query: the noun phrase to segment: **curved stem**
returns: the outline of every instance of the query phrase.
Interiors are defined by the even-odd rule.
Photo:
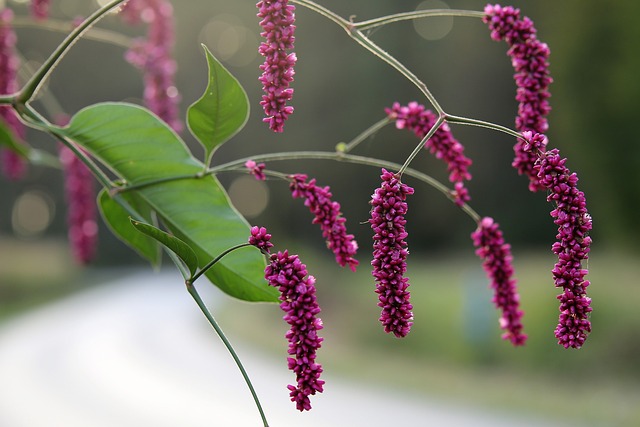
[[[425,136],[416,147],[406,160],[398,172],[398,176],[401,177],[404,172],[408,167],[415,157],[423,150],[426,143],[435,133],[440,127],[444,122],[444,116],[441,115]]]
[[[484,12],[465,10],[441,9],[433,9],[429,10],[420,10],[395,14],[369,20],[356,23],[353,24],[354,27],[362,31],[368,30],[392,23],[408,20],[412,20],[430,17],[443,16],[464,17],[481,18],[485,16]]]
[[[45,82],[47,77],[70,48],[84,33],[102,18],[106,14],[126,0],[113,0],[92,14],[69,34],[65,39],[47,59],[29,80],[18,94],[15,101],[18,104],[25,104],[33,98],[39,89]]]
[[[404,65],[377,45],[359,30],[354,23],[348,21],[329,10],[309,0],[289,0],[292,2],[308,8],[328,18],[340,26],[346,31],[348,35],[366,49],[390,65],[414,84],[426,97],[436,111],[440,115],[444,114],[444,111],[435,98],[431,93],[424,82],[423,82]]]
[[[72,22],[53,19],[49,18],[43,22],[28,18],[22,17],[16,17],[12,22],[13,27],[34,28],[48,30],[67,34],[75,27]],[[83,37],[87,39],[108,43],[117,46],[127,49],[131,46],[132,40],[131,38],[116,32],[98,28],[91,28]]]
[[[53,125],[28,104],[26,104],[17,109],[22,118],[30,119],[30,123],[35,127],[39,129],[47,132],[63,143],[66,146],[86,165],[96,178],[106,189],[111,189],[115,186],[108,176],[96,165],[94,161],[81,150],[75,143],[65,136],[55,131]]]
[[[348,153],[357,147],[361,143],[376,133],[381,129],[391,123],[393,122],[389,117],[385,117],[385,118],[377,122],[364,131],[359,135],[348,143],[346,144],[342,143],[337,145],[337,151],[344,153]]]
[[[192,282],[188,281],[186,283],[187,290],[203,313],[231,355],[240,371],[252,395],[263,422],[264,427],[268,427],[268,423],[256,392],[246,371],[243,366],[241,361],[231,344],[213,316],[200,296]]]
[[[445,120],[450,124],[456,124],[469,125],[479,127],[487,128],[493,130],[499,131],[518,138],[522,138],[522,135],[518,132],[504,126],[480,120],[446,114],[445,115]]]
[[[251,246],[249,243],[243,243],[232,247],[226,250],[219,255],[207,264],[188,280],[190,283],[194,283],[196,280],[204,274],[226,255],[236,250],[244,247]]]

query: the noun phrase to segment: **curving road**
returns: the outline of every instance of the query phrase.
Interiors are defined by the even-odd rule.
[[[182,280],[174,273],[135,273],[109,284],[85,291],[14,319],[0,327],[0,427],[165,427],[262,426],[261,420],[237,368],[181,284]],[[326,374],[326,392],[311,401],[314,407],[310,413],[299,413],[289,401],[285,386],[293,379],[281,360],[273,360],[247,345],[234,343],[255,385],[272,427],[282,426],[327,427],[392,426],[555,427],[547,420],[529,420],[512,418],[463,407],[394,394],[345,382]],[[211,294],[206,299],[219,299],[219,295]]]

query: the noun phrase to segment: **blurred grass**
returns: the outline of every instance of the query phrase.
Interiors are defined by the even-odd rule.
[[[321,332],[325,340],[318,356],[328,378],[344,377],[363,383],[423,396],[431,400],[456,401],[514,415],[548,418],[589,426],[640,426],[640,322],[636,307],[640,299],[640,288],[636,285],[640,268],[633,255],[604,252],[593,248],[589,279],[593,284],[589,289],[593,302],[593,331],[582,350],[566,350],[557,345],[553,333],[557,320],[557,291],[553,286],[550,271],[555,260],[547,250],[516,255],[515,267],[525,316],[523,320],[529,339],[525,348],[515,348],[500,338],[497,313],[490,302],[491,296],[480,262],[471,252],[443,255],[412,253],[409,260],[409,273],[415,317],[414,329],[407,338],[400,340],[384,333],[378,321],[379,310],[369,267],[365,259],[356,274],[338,267],[325,254],[306,249],[299,251],[310,272],[317,278],[318,294],[325,329]],[[53,241],[24,242],[2,239],[0,253],[0,321],[34,306],[99,283],[123,271],[81,270],[70,259],[66,243]],[[243,339],[265,349],[286,368],[284,334],[287,328],[277,305],[245,303],[228,298],[216,316],[233,341]]]
[[[318,296],[323,312],[325,342],[318,355],[327,375],[339,376],[439,399],[455,400],[513,414],[552,418],[587,426],[640,426],[640,321],[636,308],[640,298],[640,289],[636,285],[640,267],[631,255],[593,252],[589,278],[593,284],[589,289],[593,302],[593,332],[581,350],[567,350],[557,345],[553,333],[558,318],[556,294],[550,271],[555,261],[553,255],[545,251],[516,255],[515,267],[525,316],[523,320],[529,339],[525,348],[514,348],[500,337],[497,313],[490,302],[491,294],[479,261],[470,253],[444,257],[412,253],[408,262],[415,321],[412,332],[407,338],[399,340],[385,334],[378,321],[379,311],[368,264],[364,263],[356,274],[341,270],[323,256],[304,250],[302,258],[317,279]],[[286,327],[277,306],[255,305],[232,301],[218,315],[223,326],[233,337],[246,339],[260,345],[284,360],[286,349],[284,334]]]

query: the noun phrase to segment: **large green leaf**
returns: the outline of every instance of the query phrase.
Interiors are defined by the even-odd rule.
[[[98,204],[102,217],[114,235],[115,235],[149,261],[155,267],[159,267],[161,260],[161,255],[160,246],[157,241],[147,236],[136,231],[132,226],[129,219],[135,212],[139,218],[152,222],[153,215],[148,205],[133,192],[124,193],[119,195],[120,203],[113,200],[106,189],[103,189],[98,196]],[[125,209],[121,203],[127,203],[129,210]]]
[[[245,91],[235,77],[214,57],[206,46],[202,45],[206,56],[209,72],[209,81],[205,92],[201,98],[189,107],[187,115],[187,123],[191,132],[205,148],[206,153],[205,157],[207,166],[215,149],[240,131],[245,124],[249,116],[249,102]]]
[[[231,204],[225,192],[215,177],[207,176],[196,178],[205,166],[193,157],[182,140],[163,122],[145,108],[125,103],[104,103],[85,108],[76,114],[67,127],[57,130],[78,143],[128,184],[139,185],[136,189],[129,190],[145,201],[174,235],[189,245],[196,252],[200,268],[228,248],[247,241],[250,231],[249,225]],[[236,251],[226,256],[205,274],[217,286],[230,295],[249,301],[277,301],[277,291],[267,285],[263,277],[264,257],[254,247]],[[166,180],[173,177],[181,179]],[[159,181],[150,185],[150,181]]]

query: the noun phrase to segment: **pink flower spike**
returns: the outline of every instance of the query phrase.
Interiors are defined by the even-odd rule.
[[[142,21],[148,24],[148,31],[146,39],[135,41],[132,46],[125,54],[125,59],[143,72],[144,84],[144,104],[177,132],[182,131],[183,125],[179,117],[179,107],[180,97],[175,84],[175,76],[177,68],[172,52],[175,39],[172,4],[166,0],[129,0],[123,8],[123,18],[127,23],[136,24]]]
[[[408,252],[405,239],[408,235],[405,229],[406,221],[404,217],[407,212],[406,196],[414,193],[412,188],[401,182],[395,174],[382,169],[382,183],[380,188],[376,189],[371,201],[372,208],[369,222],[374,233],[373,240],[373,259],[371,263],[373,267],[372,274],[377,282],[376,292],[379,296],[378,306],[383,309],[379,319],[383,325],[386,333],[393,333],[397,338],[405,337],[410,331],[413,321],[412,305],[410,301],[409,285],[408,278],[404,277]]]
[[[287,104],[293,97],[293,89],[289,87],[295,73],[294,68],[298,58],[295,53],[287,53],[294,48],[295,16],[295,6],[288,4],[288,0],[262,0],[256,5],[259,10],[257,16],[261,19],[260,24],[264,30],[260,35],[266,39],[259,47],[259,53],[265,57],[265,61],[260,67],[263,73],[259,79],[263,85],[264,94],[261,103],[266,116],[263,121],[269,123],[270,129],[276,132],[283,132],[284,123],[295,109]]]
[[[31,0],[31,13],[33,17],[37,20],[46,20],[49,16],[50,0]]]
[[[516,99],[519,103],[518,112],[516,119],[516,129],[521,132],[528,131],[542,134],[546,132],[548,128],[547,116],[551,110],[548,100],[551,96],[548,89],[553,80],[550,75],[548,58],[550,54],[548,46],[537,39],[536,30],[531,20],[527,17],[520,19],[520,10],[509,6],[503,7],[499,5],[487,5],[484,10],[485,14],[483,21],[490,27],[492,39],[498,41],[505,40],[510,47],[507,53],[510,57],[515,71],[514,78],[517,88]],[[512,166],[517,169],[519,174],[529,176],[529,188],[532,192],[544,189],[538,182],[537,174],[534,168],[537,156],[524,148],[522,141],[518,139],[514,146],[515,156]]]
[[[74,154],[69,148],[59,145],[59,157],[64,169],[65,193],[67,201],[67,209],[68,235],[74,257],[79,264],[87,264],[94,258],[97,246],[98,232],[97,214],[95,200],[95,193],[92,174],[89,170]]]
[[[323,371],[322,366],[316,362],[316,352],[321,346],[323,339],[317,334],[323,327],[321,319],[317,317],[320,312],[316,297],[315,277],[308,275],[305,264],[301,263],[297,255],[291,255],[286,251],[271,255],[270,261],[265,270],[265,277],[270,286],[278,288],[280,292],[281,309],[285,312],[284,319],[290,326],[290,330],[286,333],[286,337],[289,342],[288,355],[288,368],[296,374],[297,385],[288,385],[291,401],[296,403],[296,407],[300,411],[310,410],[311,406],[309,396],[322,392],[324,383],[319,377]]]
[[[343,267],[348,265],[353,272],[359,263],[354,257],[357,251],[358,246],[352,234],[347,234],[346,225],[346,220],[342,215],[340,211],[340,204],[332,199],[332,194],[328,186],[322,187],[317,186],[314,178],[307,183],[307,176],[303,174],[291,175],[290,189],[294,198],[301,198],[306,199],[304,203],[314,215],[313,224],[319,224],[322,231],[322,235],[326,239],[327,247],[334,252],[336,262]]]
[[[13,19],[14,15],[11,9],[6,8],[0,11],[0,94],[11,94],[18,90],[17,71],[19,67],[19,60],[15,48],[17,38],[12,26]],[[9,180],[17,180],[23,177],[27,168],[26,163],[19,155],[5,148],[1,148],[3,173]],[[0,118],[17,139],[24,140],[26,133],[25,127],[19,119],[14,110],[9,105],[2,105],[0,108]]]
[[[490,217],[485,217],[479,222],[477,230],[471,234],[477,255],[483,260],[483,266],[491,282],[491,286],[494,291],[493,304],[503,312],[499,320],[500,328],[506,331],[502,336],[503,339],[509,339],[514,346],[524,345],[527,337],[522,331],[521,318],[524,314],[519,308],[519,297],[516,287],[516,281],[513,277],[512,257],[510,245],[506,244],[498,224]]]
[[[250,174],[254,176],[257,180],[263,181],[266,180],[266,177],[263,171],[264,171],[265,167],[267,166],[263,163],[256,164],[256,162],[252,160],[248,160],[245,164],[245,166],[249,171]]]

